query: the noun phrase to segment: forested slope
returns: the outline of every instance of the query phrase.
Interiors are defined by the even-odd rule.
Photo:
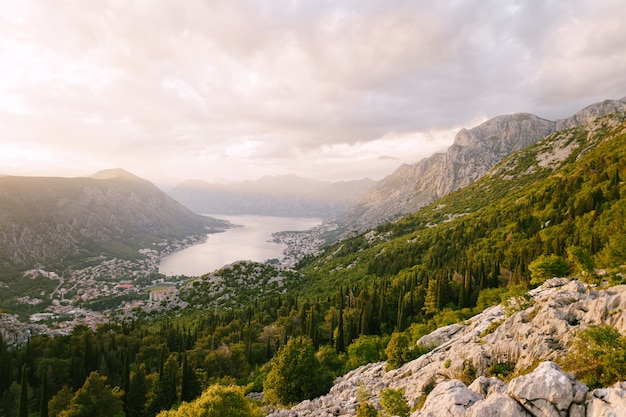
[[[624,113],[604,117],[591,124],[558,132],[505,160],[479,181],[447,196],[407,217],[331,246],[320,257],[303,261],[301,269],[311,281],[304,291],[311,294],[324,292],[340,286],[394,282],[398,285],[420,288],[424,295],[430,285],[438,301],[425,307],[429,311],[450,304],[465,308],[474,304],[481,289],[505,284],[530,283],[529,264],[542,254],[567,257],[568,248],[580,247],[602,267],[618,267],[624,263],[626,243],[624,236],[625,190],[623,179],[626,175]],[[418,301],[412,310],[422,312],[423,305],[418,291],[413,294]]]
[[[202,281],[190,294],[193,308],[142,321],[113,323],[94,330],[79,326],[68,336],[53,339],[36,335],[22,349],[10,349],[0,342],[0,408],[5,415],[14,416],[22,399],[32,413],[45,404],[80,415],[79,405],[86,392],[110,391],[128,416],[150,416],[205,393],[201,401],[217,396],[215,384],[247,386],[247,390],[265,390],[271,403],[289,404],[324,393],[331,386],[333,378],[366,363],[386,360],[395,367],[425,352],[409,348],[421,336],[437,327],[468,317],[510,295],[522,293],[551,273],[578,274],[591,283],[597,280],[594,267],[607,270],[603,279],[611,283],[621,282],[626,256],[626,184],[626,114],[608,115],[594,122],[555,133],[504,161],[482,179],[403,219],[328,247],[322,255],[302,261],[294,282],[264,296],[242,298],[247,304],[240,305],[235,297],[229,309],[216,308],[209,297],[203,306]],[[273,267],[247,265],[270,283]],[[233,274],[228,281],[248,285],[245,280]],[[258,410],[242,402],[249,415],[258,415]],[[240,401],[241,391],[230,391]]]

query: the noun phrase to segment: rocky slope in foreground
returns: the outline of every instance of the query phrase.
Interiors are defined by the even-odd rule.
[[[441,328],[419,340],[418,344],[436,346],[433,350],[398,369],[386,372],[384,363],[373,363],[357,369],[338,379],[327,395],[298,404],[290,410],[278,410],[269,415],[273,417],[318,416],[356,416],[357,392],[361,386],[373,394],[370,400],[379,410],[379,391],[386,388],[403,389],[410,406],[416,406],[423,395],[427,396],[422,408],[413,412],[412,417],[489,416],[525,417],[530,416],[571,416],[590,417],[626,415],[626,383],[619,383],[611,387],[590,391],[585,384],[574,380],[572,375],[561,370],[553,361],[561,357],[571,348],[576,331],[590,325],[609,324],[626,334],[626,284],[605,289],[592,289],[577,280],[555,278],[529,293],[527,298],[514,299],[506,308],[501,305],[490,308],[462,324],[456,324]],[[485,376],[487,368],[495,363],[515,363],[515,374],[521,375],[506,384],[497,378]],[[467,387],[461,380],[469,367],[475,369],[477,378]]]

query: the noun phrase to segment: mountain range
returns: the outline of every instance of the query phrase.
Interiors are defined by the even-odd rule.
[[[265,176],[257,180],[228,184],[211,183],[201,180],[191,180],[183,182],[169,191],[170,195],[183,204],[198,213],[223,214],[247,214],[292,217],[311,217],[328,218],[340,215],[356,202],[375,185],[375,181],[368,179],[333,182],[312,180],[294,175],[284,175],[282,176]]]
[[[453,143],[445,153],[438,153],[413,164],[402,166],[378,183],[353,206],[336,220],[344,230],[352,230],[363,231],[394,220],[411,213],[447,194],[471,183],[484,175],[498,163],[513,153],[521,150],[552,133],[578,126],[582,126],[601,116],[626,109],[626,97],[619,100],[607,100],[588,106],[569,118],[553,121],[547,120],[531,114],[521,113],[495,117],[471,129],[463,129],[457,133]]]
[[[288,275],[272,264],[238,263],[187,283],[178,294],[156,304],[167,315],[133,329],[112,322],[94,332],[83,325],[65,339],[35,338],[14,355],[0,344],[0,389],[7,397],[20,379],[18,358],[28,357],[34,370],[45,364],[54,370],[53,392],[59,392],[64,384],[84,385],[89,371],[98,371],[119,388],[142,368],[156,383],[139,395],[128,390],[127,399],[137,399],[142,411],[148,400],[174,417],[195,406],[198,416],[207,408],[193,401],[203,389],[210,393],[213,381],[233,381],[265,393],[268,414],[274,417],[345,415],[397,415],[417,417],[470,416],[619,416],[626,404],[626,352],[625,322],[626,222],[626,110],[623,99],[595,104],[567,119],[551,123],[527,114],[503,117],[457,135],[456,149],[443,155],[459,161],[454,172],[432,180],[446,190],[489,161],[492,168],[406,216],[346,238],[301,261]],[[133,197],[146,182],[116,170],[84,181],[100,206],[116,211],[107,198],[143,210],[127,201],[154,204],[163,194],[151,198]],[[27,219],[47,214],[11,201],[25,201],[26,182],[9,194],[3,187],[3,205],[11,206],[12,224],[19,224],[20,207]],[[83,213],[90,200],[71,195],[58,185],[44,201],[53,212],[75,200]],[[536,130],[546,129],[547,134],[518,149],[508,141]],[[129,195],[113,186],[105,193],[91,181],[122,182]],[[197,390],[183,400],[192,402],[175,409],[192,379]],[[389,394],[395,395],[396,405],[405,407],[402,412],[389,412]],[[496,162],[477,150],[493,154],[510,152]],[[122,353],[122,341],[137,348],[133,354]],[[16,388],[12,403],[0,404],[6,410],[18,401]],[[44,379],[34,377],[30,383],[37,389]],[[171,301],[180,296],[188,307]],[[149,230],[152,223],[135,220]]]
[[[184,239],[192,235],[201,235],[226,227],[224,222],[198,215],[181,205],[151,183],[120,169],[99,172],[90,177],[69,178],[0,176],[0,257],[3,267],[30,267],[67,257],[81,258],[104,254],[125,257],[138,255],[136,250],[169,240]]]

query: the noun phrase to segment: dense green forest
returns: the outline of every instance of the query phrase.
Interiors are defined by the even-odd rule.
[[[607,271],[603,278],[619,283],[626,258],[626,126],[624,113],[600,118],[592,128],[576,128],[556,133],[507,159],[482,179],[401,220],[349,238],[326,248],[321,255],[302,260],[284,290],[233,300],[227,308],[215,308],[215,298],[202,299],[202,281],[186,293],[193,307],[174,314],[128,322],[110,323],[93,330],[79,325],[69,336],[53,338],[36,336],[20,349],[9,349],[0,341],[0,414],[8,417],[32,415],[51,416],[113,415],[150,416],[197,398],[217,408],[225,396],[235,396],[243,411],[238,415],[259,415],[258,406],[243,397],[244,392],[265,390],[267,402],[288,404],[326,392],[334,377],[366,363],[387,359],[390,367],[398,366],[426,351],[428,347],[412,347],[420,336],[439,326],[466,318],[555,274],[576,274],[593,283],[598,267]],[[86,392],[107,394],[108,414],[90,414],[84,410],[105,409],[88,403]],[[285,274],[264,264],[262,276]]]

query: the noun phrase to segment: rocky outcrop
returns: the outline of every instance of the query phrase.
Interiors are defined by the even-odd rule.
[[[61,334],[59,332],[48,329],[48,326],[29,323],[28,324],[20,322],[17,315],[15,315],[4,313],[0,313],[0,342],[9,347],[20,347],[25,345],[31,337],[38,334],[55,335]]]
[[[586,411],[586,417],[602,417],[606,416],[613,417],[619,417],[626,414],[626,383],[622,382],[616,384],[610,388],[595,389],[590,396]]]
[[[522,113],[495,117],[472,129],[463,129],[457,133],[453,143],[445,153],[436,154],[411,165],[403,165],[392,174],[382,180],[344,215],[337,220],[339,225],[347,231],[355,230],[363,231],[394,220],[404,215],[411,213],[445,195],[471,183],[486,174],[498,163],[515,152],[525,148],[554,132],[585,125],[604,115],[626,110],[626,98],[619,100],[607,100],[587,107],[571,117],[555,121],[546,120],[531,114]]]
[[[277,410],[270,416],[356,416],[357,392],[360,386],[372,393],[371,401],[378,409],[380,391],[387,388],[402,389],[409,404],[414,407],[427,395],[422,408],[413,413],[412,417],[463,416],[599,416],[625,409],[626,383],[589,392],[586,386],[561,369],[555,362],[571,348],[576,332],[589,325],[609,324],[626,334],[626,284],[598,290],[575,279],[554,278],[526,295],[509,301],[506,306],[500,305],[488,309],[465,322],[444,327],[420,339],[417,344],[434,346],[433,350],[398,369],[386,372],[384,362],[366,365],[351,372],[338,379],[327,395],[297,405],[290,410]],[[521,375],[506,384],[495,377],[487,378],[488,370],[495,364],[508,364],[512,375]]]
[[[436,154],[411,165],[403,165],[392,174],[384,179],[346,214],[339,223],[349,223],[351,229],[364,230],[392,220],[415,211],[452,191],[471,183],[486,173],[497,163],[513,152],[524,148],[553,132],[555,128],[555,123],[529,114],[516,114],[496,117],[470,130],[464,129],[457,133],[453,144],[446,153]]]
[[[446,416],[471,417],[499,416],[516,417],[528,417],[532,416],[541,417],[584,417],[586,413],[585,401],[588,393],[588,389],[585,384],[576,381],[571,374],[565,373],[554,362],[542,362],[532,373],[514,379],[506,386],[500,381],[496,384],[497,388],[486,392],[477,389],[478,384],[474,383],[468,388],[465,384],[457,380],[447,381],[438,385],[429,395],[422,409],[414,413],[411,417],[442,417]]]
[[[464,383],[458,380],[451,380],[440,384],[429,394],[422,410],[418,415],[428,417],[442,417],[446,416],[453,417],[464,417],[468,409],[477,402],[481,400],[481,396],[468,388]]]

